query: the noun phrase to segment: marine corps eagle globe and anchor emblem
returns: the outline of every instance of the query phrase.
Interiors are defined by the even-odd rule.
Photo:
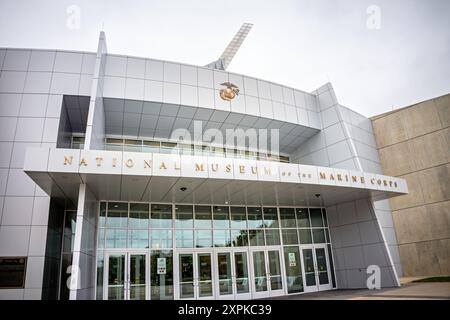
[[[222,89],[220,91],[220,96],[223,100],[230,101],[235,98],[235,96],[239,94],[239,88],[235,85],[229,82],[225,82],[220,85],[222,85],[227,87]]]

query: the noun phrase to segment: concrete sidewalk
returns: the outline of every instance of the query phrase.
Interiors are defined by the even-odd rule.
[[[399,288],[387,288],[378,290],[358,289],[346,289],[326,291],[278,297],[273,299],[288,300],[407,300],[412,299],[416,300],[431,299],[439,299],[450,300],[450,282],[432,283],[405,283]]]

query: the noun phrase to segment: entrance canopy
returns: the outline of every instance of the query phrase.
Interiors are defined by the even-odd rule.
[[[24,170],[46,193],[53,197],[69,198],[77,201],[79,184],[86,184],[99,200],[110,200],[218,204],[245,205],[328,206],[347,201],[370,197],[379,200],[408,193],[405,179],[363,172],[325,167],[308,166],[296,164],[216,157],[202,157],[167,154],[45,148],[29,148],[26,154]]]

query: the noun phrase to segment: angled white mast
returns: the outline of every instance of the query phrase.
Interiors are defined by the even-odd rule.
[[[249,23],[244,23],[219,58],[219,59],[205,66],[214,69],[226,70],[235,55],[253,26],[253,24]]]

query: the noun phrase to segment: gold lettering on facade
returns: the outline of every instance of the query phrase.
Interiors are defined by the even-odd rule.
[[[330,174],[330,180],[333,180],[334,182],[335,179],[333,175],[334,174]]]
[[[144,169],[147,168],[151,168],[152,162],[151,160],[144,160]]]
[[[72,165],[73,156],[64,156],[64,165]]]
[[[230,173],[232,168],[231,165],[232,164],[227,164],[226,167],[226,172],[229,173]]]
[[[204,171],[204,167],[203,163],[199,164],[200,163],[195,163],[195,170],[198,171]]]
[[[179,163],[175,162],[174,165],[174,169],[177,170],[181,170],[181,167]]]
[[[397,188],[397,182],[394,182],[394,187]]]
[[[81,158],[80,165],[81,166],[82,165],[87,166],[87,162],[85,158]]]
[[[265,175],[271,175],[271,168],[264,168],[264,171]]]
[[[362,175],[360,178],[361,183],[364,184],[365,184],[365,179]]]
[[[386,180],[383,180],[383,185],[387,187],[387,185],[388,185]]]
[[[132,159],[128,159],[125,163],[126,167],[131,168],[134,166],[134,163]]]
[[[342,177],[341,174],[337,174],[337,177],[338,181],[342,181]]]
[[[379,185],[381,185],[381,180],[379,178],[377,181],[378,186]]]
[[[211,167],[212,171],[217,172],[218,170],[218,164],[211,164]]]
[[[162,169],[167,170],[167,168],[164,162],[161,162],[160,167],[159,169],[162,170]]]
[[[112,161],[112,167],[114,167],[114,169],[117,165],[117,158],[113,158]]]
[[[101,165],[101,161],[102,163],[103,159],[102,157],[96,157],[97,168],[98,167],[102,166]]]
[[[241,174],[245,174],[245,166],[244,165],[240,165],[239,168],[239,170]]]
[[[352,182],[356,183],[357,181],[357,176],[352,176]]]
[[[373,178],[370,180],[371,184],[375,184],[375,179]]]
[[[251,166],[252,172],[253,174],[257,174],[257,167],[255,166]]]
[[[320,179],[326,179],[326,174],[322,172],[320,172],[319,175],[320,175]]]

